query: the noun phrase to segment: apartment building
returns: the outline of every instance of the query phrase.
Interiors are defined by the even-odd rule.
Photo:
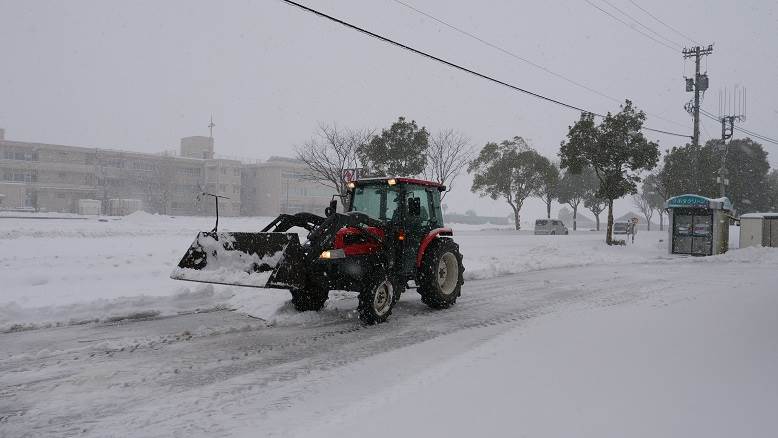
[[[274,216],[280,213],[292,214],[305,211],[322,214],[334,194],[333,190],[310,178],[306,165],[299,160],[281,157],[271,157],[266,162],[254,164],[244,164],[242,169],[243,189],[243,195],[241,199],[242,214],[250,216]]]
[[[98,195],[97,180],[95,170],[95,150],[93,149],[10,141],[0,138],[0,193],[5,195],[3,208],[71,212],[76,201],[80,199],[95,199]]]
[[[198,196],[204,191],[229,197],[220,207],[220,215],[235,216],[240,213],[240,162],[233,160],[196,158],[169,154],[148,154],[115,150],[39,143],[10,141],[0,136],[0,192],[3,196],[2,209],[75,213],[80,199],[96,199],[102,202],[104,212],[108,212],[113,200],[139,200],[144,210],[157,213],[180,215],[213,214],[213,203]],[[196,150],[190,138],[182,139],[182,152]],[[213,139],[207,138],[212,150]],[[185,150],[185,142],[189,148]]]
[[[224,216],[274,216],[280,213],[312,212],[321,214],[333,195],[333,190],[310,178],[304,163],[291,158],[273,157],[262,163],[245,164],[235,159],[214,158],[214,138],[199,136],[181,138],[180,151],[154,154],[95,148],[5,140],[4,131],[0,129],[0,209],[77,213],[80,199],[99,200],[103,214],[128,214],[126,206],[135,206],[149,212],[173,215],[215,215],[215,203],[213,197],[201,196],[203,192],[220,196],[219,213]],[[115,204],[123,207],[113,208]]]

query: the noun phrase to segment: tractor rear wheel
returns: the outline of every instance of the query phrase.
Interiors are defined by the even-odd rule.
[[[292,289],[290,290],[292,297],[292,303],[297,311],[318,311],[322,309],[328,297],[328,292],[326,289],[314,288],[308,288],[304,289]]]
[[[461,293],[461,287],[464,282],[463,277],[464,268],[462,262],[463,257],[459,250],[459,246],[450,238],[439,238],[430,245],[425,252],[419,270],[418,286],[417,290],[421,296],[423,302],[432,308],[439,309],[447,308],[454,304]]]
[[[390,277],[384,274],[374,276],[373,279],[366,281],[358,297],[359,301],[358,308],[360,321],[370,325],[385,322],[389,316],[396,301],[396,282],[392,281]]]

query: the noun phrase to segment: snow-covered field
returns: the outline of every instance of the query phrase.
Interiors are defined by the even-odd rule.
[[[180,282],[167,277],[196,234],[213,226],[210,218],[173,218],[139,214],[119,219],[0,219],[0,436],[498,436],[772,436],[778,429],[773,407],[778,405],[778,343],[773,339],[778,330],[778,250],[753,247],[710,258],[669,257],[665,232],[642,232],[634,245],[606,248],[601,233],[582,231],[566,236],[540,236],[494,227],[453,226],[464,256],[466,283],[457,305],[445,311],[427,310],[412,290],[404,295],[388,323],[365,328],[356,320],[356,295],[334,291],[323,312],[295,313],[286,292]],[[220,225],[223,230],[259,230],[268,218],[224,218]]]

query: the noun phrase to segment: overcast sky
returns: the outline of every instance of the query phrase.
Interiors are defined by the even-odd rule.
[[[6,139],[155,152],[177,148],[180,136],[207,135],[209,115],[214,114],[217,154],[263,159],[273,155],[292,155],[293,146],[307,140],[320,122],[336,122],[344,126],[383,128],[402,114],[433,131],[451,127],[468,135],[476,145],[520,135],[551,159],[578,113],[509,90],[393,47],[275,0],[215,2],[211,1],[46,1],[0,0],[0,128],[6,128]],[[581,0],[551,0],[547,2],[404,0],[413,6],[609,96],[632,99],[640,109],[676,123],[649,115],[647,126],[690,134],[692,121],[682,108],[693,94],[684,92],[683,75],[693,73],[693,63],[684,62],[680,53],[644,37]],[[651,13],[704,45],[715,43],[714,53],[703,62],[712,84],[703,106],[716,114],[718,89],[738,85],[749,89],[748,118],[744,128],[778,138],[778,2],[770,0],[710,1],[633,0]],[[617,103],[568,83],[454,31],[391,0],[299,0],[304,4],[516,85],[599,112],[617,111]],[[470,178],[463,177],[447,200],[453,212],[475,207],[485,214],[506,215],[511,211],[504,202],[478,198],[469,193]],[[681,46],[692,44],[637,9],[629,0],[607,1]],[[683,143],[684,139],[646,133],[664,149]],[[720,126],[703,118],[702,141],[720,135]],[[536,200],[525,205],[524,220],[542,215],[542,202]],[[778,166],[778,146],[765,144],[773,167]],[[604,9],[610,8],[604,0],[590,0]],[[625,201],[618,204],[621,214],[631,205]]]

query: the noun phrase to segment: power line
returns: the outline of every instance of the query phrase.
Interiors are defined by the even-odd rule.
[[[656,36],[680,48],[682,45],[672,40],[657,32],[645,25],[640,21],[630,15],[607,0],[601,0],[605,3],[626,17]]]
[[[639,9],[658,22],[674,32],[684,38],[696,44],[697,45],[701,45],[697,41],[686,35],[681,32],[672,26],[666,23],[642,7],[633,0],[629,0],[633,5]]]
[[[778,145],[778,140],[773,139],[751,131],[745,129],[737,126],[735,126],[734,129],[750,136],[773,144]]]
[[[778,140],[777,140],[737,126],[734,126],[734,129],[750,136],[757,139],[773,144],[778,145]],[[720,119],[711,113],[701,108],[701,113],[710,119],[716,121],[720,123],[722,119]]]
[[[453,68],[506,87],[542,100],[584,113],[588,113],[602,118],[604,115],[555,99],[540,94],[503,81],[428,53],[391,39],[327,14],[311,8],[291,0],[280,0],[286,3],[318,16],[324,18],[382,41],[409,51],[420,56],[439,62]],[[691,137],[688,135],[646,127],[642,128],[646,130],[675,136],[686,137]]]
[[[401,0],[391,0],[396,3],[437,22],[457,32],[475,40],[487,46],[499,51],[523,62],[572,84],[619,104],[623,103],[623,100],[615,98],[583,84],[573,80],[559,73],[557,73],[547,68],[498,45],[482,38],[476,35],[417,8]],[[657,119],[676,125],[685,127],[685,125],[670,119],[665,118],[656,114],[647,112],[645,113]]]
[[[657,39],[646,33],[632,26],[628,23],[620,18],[603,9],[589,0],[585,0],[588,4],[621,23],[636,32],[673,51],[673,52],[677,52],[677,48],[675,48],[662,41]]]
[[[514,58],[529,64],[543,71],[589,91],[593,93],[617,103],[623,103],[623,101],[600,92],[585,85],[577,82],[551,70],[528,59],[520,56],[495,44],[483,39],[476,35],[464,30],[438,18],[428,13],[418,9],[411,5],[400,0],[392,0],[395,2],[443,25],[462,34],[474,39],[488,46],[506,54]]]

